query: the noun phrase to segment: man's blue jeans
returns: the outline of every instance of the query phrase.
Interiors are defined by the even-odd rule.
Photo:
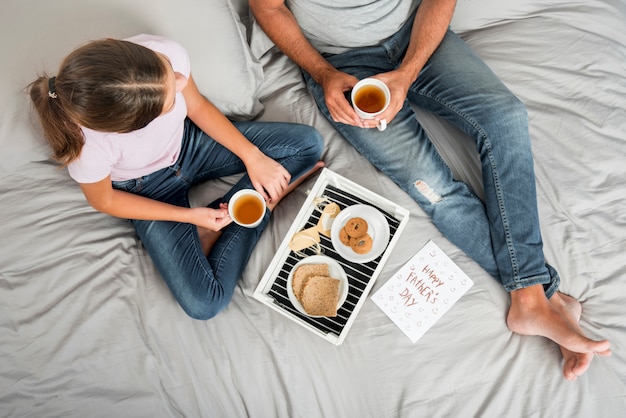
[[[442,43],[427,63],[410,89],[404,106],[385,131],[361,128],[333,122],[324,101],[323,90],[308,74],[304,74],[308,86],[321,110],[341,134],[360,152],[411,196],[431,218],[444,235],[501,282],[507,292],[541,283],[548,298],[558,289],[559,277],[555,270],[545,262],[537,210],[535,182],[526,108],[456,34],[449,30]],[[442,159],[416,119],[409,102],[446,119],[473,138],[481,160],[485,202],[481,201],[465,183],[455,180],[451,171]],[[400,63],[408,44],[412,20],[395,35],[379,46],[362,48],[325,57],[336,68],[360,79],[395,69]]]
[[[260,235],[270,219],[270,214],[268,210],[261,225],[251,230],[233,223],[224,228],[220,237],[206,258],[203,253],[196,226],[186,223],[133,220],[133,224],[139,237],[174,296],[188,315],[197,319],[209,319],[222,310],[230,301],[238,280]],[[245,166],[239,158],[208,136],[187,119],[181,153],[176,164],[140,178],[112,183],[115,188],[180,206],[189,206],[188,193],[190,187],[204,181],[245,172]],[[323,149],[323,140],[315,129],[305,125],[282,123],[236,122],[235,126],[264,153],[282,164],[291,175],[293,181],[312,168],[319,158]],[[221,202],[227,202],[234,193],[243,188],[253,188],[249,178],[246,173],[223,197],[210,205],[216,207]]]

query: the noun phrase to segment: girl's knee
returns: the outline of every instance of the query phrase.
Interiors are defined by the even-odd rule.
[[[194,319],[201,320],[207,320],[214,317],[227,307],[232,297],[231,295],[227,295],[220,291],[215,295],[210,295],[195,293],[191,293],[178,298],[177,299],[178,303],[188,316]]]
[[[300,158],[302,163],[302,167],[307,169],[310,168],[319,161],[324,149],[324,140],[318,130],[313,127],[306,125],[302,125],[302,130],[298,141]]]
[[[320,157],[324,149],[324,141],[320,133],[315,129],[311,135],[313,139],[314,143],[313,147],[313,152],[316,158],[314,159],[319,160]]]
[[[228,304],[228,302],[224,303],[208,302],[203,303],[205,304],[185,304],[179,303],[182,308],[186,313],[190,317],[194,319],[201,320],[208,320],[214,317],[223,310]]]
[[[324,147],[324,143],[323,138],[320,133],[317,129],[311,126],[307,125],[301,125],[302,132],[301,137],[304,143],[308,144],[311,154],[315,154],[318,158],[322,152]]]

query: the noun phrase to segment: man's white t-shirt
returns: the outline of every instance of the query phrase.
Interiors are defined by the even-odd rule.
[[[187,109],[183,95],[180,92],[176,94],[174,107],[171,111],[156,118],[142,129],[126,133],[105,133],[81,127],[85,138],[85,142],[79,158],[68,165],[68,170],[71,177],[79,183],[95,183],[111,175],[111,181],[121,181],[140,177],[169,166],[175,163],[180,152]],[[186,50],[176,42],[162,37],[150,35],[138,35],[124,40],[147,47],[168,57],[175,72],[182,74],[186,78],[190,77],[190,61]]]

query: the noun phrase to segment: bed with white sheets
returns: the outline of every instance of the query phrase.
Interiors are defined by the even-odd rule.
[[[622,0],[531,1],[459,0],[452,26],[528,107],[534,157],[540,218],[547,259],[562,275],[561,290],[583,302],[581,326],[590,337],[611,339],[613,356],[595,358],[588,372],[573,383],[563,380],[560,349],[546,338],[515,335],[504,324],[510,298],[497,282],[442,236],[415,202],[365,160],[325,121],[308,93],[297,67],[271,45],[250,17],[244,0],[77,1],[5,0],[0,5],[0,175],[0,417],[472,417],[623,417],[626,412],[626,95],[626,3]],[[292,121],[313,125],[322,133],[326,146],[323,156],[328,170],[405,210],[406,219],[358,307],[342,340],[329,340],[259,300],[255,293],[320,177],[313,176],[281,203],[250,259],[229,306],[209,322],[190,319],[176,303],[128,222],[93,211],[66,171],[53,164],[23,88],[41,71],[54,74],[63,56],[88,39],[131,36],[141,32],[173,37],[189,50],[194,77],[201,91],[233,119]],[[371,298],[428,241],[434,242],[475,284],[414,344]],[[421,112],[417,115],[458,177],[480,193],[480,173],[470,141],[440,119]],[[236,179],[229,178],[201,185],[193,193],[194,204],[207,204]]]

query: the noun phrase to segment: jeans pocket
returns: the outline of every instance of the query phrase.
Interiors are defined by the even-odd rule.
[[[129,179],[131,180],[117,181],[113,181],[112,184],[113,188],[120,190],[122,190],[128,192],[135,193],[139,190],[141,182],[141,179]]]

